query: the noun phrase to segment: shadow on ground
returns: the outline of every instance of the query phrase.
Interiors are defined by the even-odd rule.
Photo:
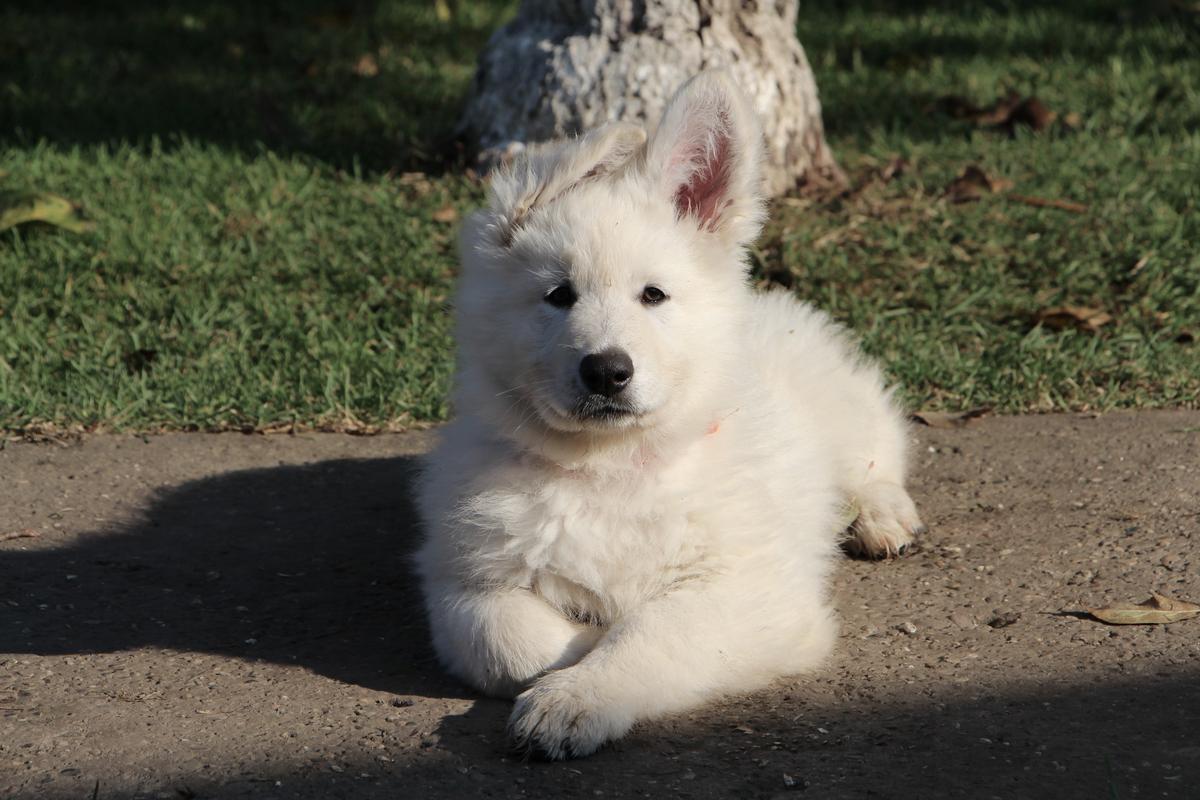
[[[455,693],[456,685],[441,678],[428,648],[418,589],[408,562],[417,537],[410,497],[415,457],[334,461],[306,465],[237,471],[162,490],[137,523],[115,533],[87,535],[69,548],[6,554],[0,562],[0,584],[27,609],[42,609],[35,619],[22,619],[10,608],[0,607],[0,652],[25,652],[45,655],[125,650],[144,646],[217,653],[231,657],[303,665],[344,682],[400,694]]]
[[[762,696],[727,703],[704,714],[649,725],[586,760],[554,764],[522,762],[495,742],[508,705],[494,701],[481,703],[465,715],[446,718],[438,732],[443,751],[409,759],[397,773],[360,780],[353,790],[335,776],[319,775],[297,784],[293,775],[277,776],[298,797],[393,797],[400,793],[431,798],[474,796],[618,796],[728,798],[946,798],[1194,798],[1200,774],[1200,745],[1193,736],[1200,725],[1200,709],[1193,697],[1200,682],[1200,671],[1143,681],[1028,689],[1003,696],[965,690],[957,699],[936,702],[922,693],[878,706],[865,706],[850,698],[835,704],[775,692],[768,710]],[[373,773],[375,765],[364,759],[346,770]]]

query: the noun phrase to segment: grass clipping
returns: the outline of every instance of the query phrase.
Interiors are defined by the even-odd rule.
[[[1100,621],[1115,625],[1144,624],[1165,624],[1179,621],[1200,615],[1200,605],[1176,599],[1153,592],[1151,598],[1139,604],[1119,603],[1103,608],[1088,609],[1088,613]]]

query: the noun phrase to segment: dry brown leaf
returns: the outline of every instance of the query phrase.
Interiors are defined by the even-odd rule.
[[[38,538],[41,536],[40,532],[32,528],[23,529],[7,533],[0,535],[0,541],[8,541],[23,538]]]
[[[948,429],[964,427],[988,414],[992,411],[991,407],[983,406],[960,412],[919,411],[911,414],[911,419],[916,422],[932,428]]]
[[[1016,106],[1012,108],[1007,117],[1000,125],[1007,128],[1011,131],[1016,125],[1025,125],[1035,131],[1042,131],[1049,127],[1057,118],[1057,113],[1049,109],[1037,97],[1029,97],[1020,101]]]
[[[366,78],[371,78],[375,77],[379,74],[380,70],[377,60],[371,53],[366,53],[361,56],[354,66],[353,71],[356,75]]]
[[[1115,625],[1138,624],[1166,624],[1200,616],[1200,606],[1189,602],[1174,599],[1153,591],[1151,598],[1139,604],[1117,603],[1104,608],[1088,609],[1088,613],[1100,621]]]
[[[1035,318],[1036,323],[1052,330],[1059,331],[1072,328],[1088,333],[1095,333],[1102,327],[1112,322],[1113,317],[1103,310],[1078,306],[1059,306],[1041,310],[1036,313]]]
[[[448,204],[433,212],[432,219],[436,222],[446,224],[454,223],[458,218],[458,214],[457,209],[453,206]]]
[[[1035,96],[1024,97],[1011,90],[1003,97],[997,99],[991,106],[980,108],[961,96],[953,95],[945,96],[937,100],[934,107],[953,118],[967,120],[979,126],[1002,128],[1010,133],[1019,125],[1024,125],[1035,131],[1046,130],[1058,117],[1057,113],[1049,109]],[[1076,113],[1072,118],[1076,128],[1080,121]]]
[[[972,164],[967,166],[946,188],[945,195],[951,202],[960,203],[979,200],[984,194],[1000,193],[1012,188],[1013,183],[1007,179],[993,178],[976,165]]]
[[[981,109],[970,119],[978,125],[985,126],[1002,126],[1006,124],[1013,113],[1023,102],[1019,94],[1010,90],[1005,96],[996,100],[992,105],[985,109]]]

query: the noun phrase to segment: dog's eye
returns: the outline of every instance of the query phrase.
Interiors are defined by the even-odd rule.
[[[642,303],[646,305],[658,305],[669,298],[663,290],[653,285],[649,285],[644,288],[640,298]]]
[[[558,286],[544,296],[544,301],[557,308],[569,308],[576,302],[577,296],[570,284],[565,283]]]

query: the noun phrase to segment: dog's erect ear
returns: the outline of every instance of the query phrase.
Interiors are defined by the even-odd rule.
[[[608,175],[624,166],[646,141],[646,132],[639,126],[626,123],[611,123],[596,129],[577,139],[560,141],[532,147],[516,159],[510,168],[496,175],[493,181],[493,209],[496,214],[495,223],[498,243],[506,247],[529,213],[584,183]]]
[[[757,236],[764,217],[761,170],[764,146],[757,118],[744,95],[724,71],[700,73],[682,86],[669,103],[647,149],[647,168],[650,176],[675,206],[677,219],[692,218],[701,230],[713,232],[735,245],[746,245]]]

